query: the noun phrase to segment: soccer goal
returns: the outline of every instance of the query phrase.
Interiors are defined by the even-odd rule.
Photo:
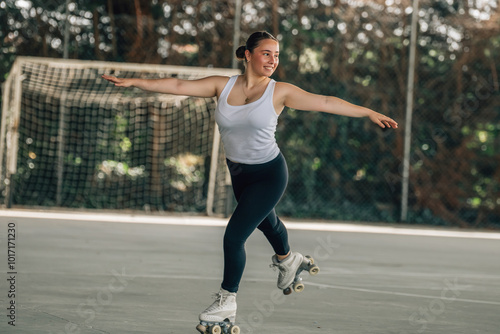
[[[122,77],[156,78],[173,77],[192,79],[213,75],[238,75],[240,70],[55,59],[19,57],[15,62],[3,88],[1,129],[0,134],[0,198],[6,205],[108,209],[207,213],[212,215],[226,212],[228,178],[218,130],[214,120],[215,98],[196,98],[147,92],[134,88],[119,88],[102,79],[101,74],[110,74]]]

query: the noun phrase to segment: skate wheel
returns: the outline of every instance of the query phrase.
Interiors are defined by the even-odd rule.
[[[220,326],[219,325],[216,325],[209,327],[209,333],[212,334],[221,334],[222,331]]]
[[[283,292],[284,295],[290,295],[292,293],[292,289],[289,287],[288,287],[284,289]]]
[[[207,327],[203,325],[199,324],[196,328],[201,334],[205,334],[207,329]]]
[[[234,325],[232,325],[229,330],[230,332],[230,334],[240,334],[240,328],[238,326]]]
[[[296,283],[295,285],[294,283],[293,290],[298,293],[303,291],[305,287],[303,283]]]
[[[320,269],[317,265],[312,265],[309,269],[310,276],[311,275],[317,275],[319,273]]]
[[[311,266],[312,265],[314,264],[314,260],[311,256],[307,255],[304,257],[309,260]]]

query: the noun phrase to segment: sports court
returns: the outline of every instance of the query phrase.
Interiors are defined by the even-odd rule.
[[[228,218],[236,206],[243,171],[225,159],[252,165],[271,162],[272,151],[286,155],[288,173],[281,163],[281,187],[266,182],[279,179],[269,170],[259,170],[260,191],[244,198],[246,211],[238,217],[236,231],[243,235],[244,220],[279,197],[260,204],[272,190],[287,187],[275,210],[288,229],[291,250],[312,256],[321,269],[317,277],[302,273],[306,291],[285,296],[277,287],[277,272],[270,267],[273,249],[261,232],[255,231],[246,244],[246,266],[238,294],[237,324],[243,334],[447,334],[500,333],[500,9],[496,0],[307,0],[157,1],[0,0],[0,91],[0,333],[91,334],[116,333],[195,334],[199,314],[213,302],[223,276],[223,237]],[[225,246],[235,279],[243,263],[239,234]],[[234,316],[234,297],[220,293],[216,301],[225,308],[222,318]],[[285,247],[285,232],[271,234],[261,218],[274,215],[268,212],[252,222]],[[221,122],[221,111],[242,107],[230,115],[245,121]],[[259,123],[255,111],[269,110],[266,124]],[[275,100],[271,79],[281,83]],[[213,76],[234,80],[228,87]],[[147,79],[165,80],[160,88]],[[248,107],[254,121],[240,113]],[[378,128],[382,121],[399,127]],[[227,293],[237,285],[226,285]],[[186,82],[207,78],[196,84]]]
[[[222,236],[225,219],[182,216],[145,216],[113,213],[5,210],[0,212],[2,254],[1,258],[2,278],[0,286],[3,314],[0,329],[2,333],[196,333],[197,316],[211,299],[210,291],[217,292],[220,283],[222,268]],[[500,234],[495,233],[352,224],[287,221],[292,247],[316,258],[322,272],[316,276],[304,275],[305,291],[285,296],[275,286],[277,273],[268,267],[272,253],[264,237],[257,230],[247,243],[247,265],[238,297],[238,323],[242,333],[395,333],[497,333],[500,326],[500,274],[498,265]],[[9,285],[6,259],[7,225],[15,226],[16,273],[16,327],[9,326],[6,314]]]

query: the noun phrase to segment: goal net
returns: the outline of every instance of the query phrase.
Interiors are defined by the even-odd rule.
[[[18,57],[3,87],[0,145],[0,198],[6,206],[33,206],[183,212],[206,212],[211,215],[225,213],[228,195],[226,166],[214,118],[215,98],[196,98],[147,92],[134,88],[119,88],[101,78],[102,73],[125,77],[157,78],[172,77],[192,79],[213,75],[238,75],[240,70],[70,60],[24,57]]]

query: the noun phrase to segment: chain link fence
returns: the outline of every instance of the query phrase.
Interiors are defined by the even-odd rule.
[[[345,0],[181,1],[150,0],[66,1],[62,0],[24,1],[0,1],[1,72],[3,81],[17,55],[226,68],[234,66],[235,35],[241,45],[249,34],[257,30],[267,30],[280,39],[280,64],[274,76],[275,80],[291,82],[310,92],[339,97],[371,108],[396,119],[401,127],[395,131],[382,131],[366,120],[289,109],[280,117],[277,140],[288,162],[290,177],[288,189],[278,208],[280,215],[301,218],[417,223],[448,226],[500,228],[500,91],[498,78],[500,53],[500,10],[495,0],[476,1],[422,0],[418,4],[415,72],[409,161],[408,198],[403,197],[405,135],[410,129],[404,127],[412,18],[412,0],[382,0],[360,1]],[[402,216],[401,211],[406,202],[409,210]]]

